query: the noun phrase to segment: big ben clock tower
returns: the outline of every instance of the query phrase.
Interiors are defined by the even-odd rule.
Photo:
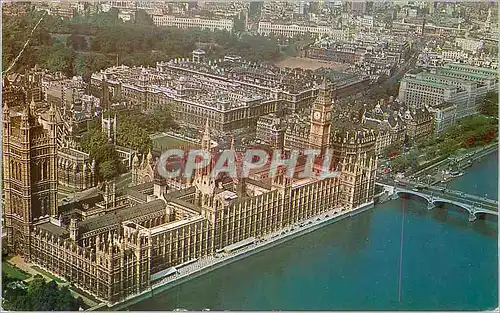
[[[310,149],[317,149],[323,152],[328,148],[329,144],[331,127],[332,111],[333,89],[331,85],[327,83],[326,77],[324,78],[322,83],[319,87],[319,93],[313,105],[311,117],[311,124],[309,140]]]

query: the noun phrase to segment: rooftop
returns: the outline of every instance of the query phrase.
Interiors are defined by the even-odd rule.
[[[489,73],[494,76],[498,75],[498,71],[495,71],[497,70],[481,67],[473,66],[465,64],[455,63],[448,63],[450,64],[446,64],[446,66],[451,66],[465,69],[480,70],[480,71]]]
[[[470,72],[457,70],[453,69],[440,68],[436,71],[443,73],[447,73],[454,74],[463,75],[475,78],[482,79],[488,79],[493,77],[491,76],[485,75],[477,73],[472,73]]]
[[[174,221],[169,223],[158,226],[150,229],[152,235],[177,228],[185,225],[188,224],[200,221],[204,219],[205,218],[200,215],[196,215],[198,216],[192,216],[185,219],[179,220]]]
[[[65,229],[49,222],[38,225],[37,226],[37,227],[48,232],[57,236],[65,236],[69,234],[69,232]]]
[[[425,85],[437,88],[452,90],[450,89],[455,89],[458,87],[451,86],[446,84],[419,79],[414,78],[404,77],[402,80],[404,81],[411,82],[416,84]]]
[[[160,211],[165,209],[165,203],[162,199],[158,199],[152,201],[134,206],[121,210],[96,217],[92,217],[83,221],[79,225],[80,231],[86,232],[102,228],[109,226],[117,226],[124,221],[129,220],[140,217],[153,212]]]

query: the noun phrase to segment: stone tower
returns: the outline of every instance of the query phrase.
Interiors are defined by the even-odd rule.
[[[344,208],[352,209],[373,199],[375,183],[377,163],[377,158],[375,152],[375,148],[376,136],[373,130],[350,130],[346,131],[335,131],[332,135],[332,147],[334,151],[333,159],[336,165],[341,172],[340,181],[341,191],[339,197],[339,202]]]
[[[194,183],[197,188],[198,192],[204,195],[212,195],[215,188],[215,178],[211,176],[212,164],[212,159],[210,164],[205,167],[201,169],[197,168],[195,174]],[[207,118],[205,129],[201,141],[201,150],[207,153],[211,154],[211,141],[209,125],[209,121]]]
[[[333,95],[332,86],[328,84],[325,77],[319,88],[319,93],[313,105],[311,115],[311,124],[309,142],[310,149],[318,149],[323,152],[328,148],[330,140],[332,107]]]
[[[7,234],[7,245],[16,253],[29,258],[30,254],[30,234],[32,225],[42,219],[58,215],[57,208],[57,172],[56,167],[57,156],[56,143],[57,131],[54,105],[52,105],[49,112],[49,121],[45,128],[40,124],[28,105],[17,106],[18,111],[11,111],[6,104],[3,109],[3,154],[4,204],[5,230]]]
[[[216,238],[217,241],[220,237],[220,230],[218,230],[216,226],[219,213],[219,207],[216,202],[215,198],[216,188],[215,178],[211,175],[212,165],[212,159],[210,164],[203,168],[196,168],[193,185],[196,187],[195,200],[195,204],[201,207],[201,215],[207,219],[209,227],[206,235],[210,238]],[[201,142],[201,150],[211,154],[211,141],[209,124],[209,120],[207,119],[205,128]],[[215,251],[215,245],[213,240],[208,248],[208,251],[213,252]]]
[[[136,152],[134,155],[134,157],[132,163],[132,171],[131,169],[132,175],[132,185],[134,186],[138,184],[139,179],[140,161],[138,156]]]
[[[115,144],[116,144],[117,130],[117,122],[116,113],[113,118],[109,117],[105,118],[103,113],[101,119],[101,126],[102,132],[104,132],[107,136],[109,142]]]

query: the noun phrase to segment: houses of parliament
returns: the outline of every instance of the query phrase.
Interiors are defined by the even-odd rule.
[[[195,259],[212,254],[227,246],[252,237],[258,238],[335,208],[350,210],[373,202],[376,169],[375,134],[364,130],[336,129],[331,116],[333,87],[323,83],[312,108],[309,131],[305,132],[288,131],[282,148],[286,150],[289,143],[294,143],[294,147],[321,149],[334,148],[335,167],[341,174],[334,177],[315,176],[310,178],[287,178],[282,174],[272,178],[264,177],[265,168],[251,174],[249,178],[233,179],[227,176],[215,180],[204,170],[196,171],[194,179],[190,183],[173,185],[155,173],[151,179],[144,179],[137,167],[133,169],[134,185],[119,193],[114,182],[107,182],[103,191],[60,206],[57,199],[58,179],[58,154],[56,108],[52,105],[43,123],[30,104],[3,105],[3,177],[4,217],[8,248],[25,259],[63,278],[104,301],[113,304],[148,289],[160,279],[165,270]],[[211,129],[206,126],[201,143],[201,150],[211,150]],[[149,169],[156,169],[156,160],[150,154],[141,162]],[[314,166],[314,172],[322,171],[320,166]],[[95,167],[95,163],[88,166],[88,171]],[[81,179],[93,179],[91,174]],[[134,163],[139,163],[136,155]]]

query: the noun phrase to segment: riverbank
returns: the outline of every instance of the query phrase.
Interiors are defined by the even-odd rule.
[[[278,231],[269,234],[254,244],[235,253],[219,253],[214,256],[207,256],[178,270],[174,276],[168,276],[158,283],[151,286],[151,289],[130,297],[120,302],[108,305],[110,310],[120,310],[136,303],[152,297],[156,294],[164,291],[229,264],[266,250],[270,248],[306,234],[330,224],[361,213],[373,207],[373,202],[369,202],[351,210],[344,210],[340,208],[336,208],[295,224],[286,227]]]
[[[420,182],[426,183],[431,185],[435,185],[441,182],[445,179],[445,173],[452,159],[457,157],[451,157],[440,161],[430,164],[425,168],[410,176],[410,178],[415,179]],[[489,145],[482,147],[468,153],[464,156],[460,157],[459,161],[462,165],[458,167],[462,171],[467,169],[473,163],[482,160],[480,159],[498,151],[498,143],[494,143]],[[459,176],[454,177],[449,175],[448,182],[459,177]],[[472,163],[467,163],[470,161]]]

